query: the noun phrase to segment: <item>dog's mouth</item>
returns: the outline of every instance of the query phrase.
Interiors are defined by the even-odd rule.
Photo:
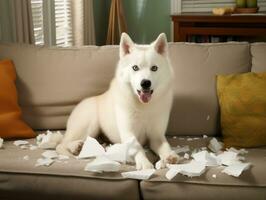
[[[147,89],[149,90],[137,90],[138,95],[141,102],[146,103],[148,103],[151,99],[153,91],[154,90]]]

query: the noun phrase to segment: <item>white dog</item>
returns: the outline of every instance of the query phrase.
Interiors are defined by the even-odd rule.
[[[139,143],[140,148],[138,152],[135,156],[136,169],[144,169],[153,168],[152,164],[147,158],[142,146],[148,140],[151,148],[160,158],[165,163],[176,163],[179,157],[171,150],[170,146],[165,137],[165,134],[168,123],[173,97],[172,87],[173,73],[168,57],[168,48],[165,34],[160,34],[158,38],[154,42],[149,45],[140,45],[134,44],[128,35],[123,33],[121,37],[120,46],[120,57],[115,76],[111,83],[110,88],[104,94],[86,99],[79,103],[70,116],[67,125],[66,133],[61,144],[57,145],[57,152],[64,154],[71,154],[78,155],[83,143],[87,136],[96,137],[102,131],[109,140],[114,143],[126,142],[129,138],[135,137]]]

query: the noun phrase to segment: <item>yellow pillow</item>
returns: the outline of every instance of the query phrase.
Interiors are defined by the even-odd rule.
[[[217,75],[217,90],[219,101],[221,113],[221,123],[222,133],[224,140],[225,146],[248,147],[256,147],[266,145],[266,73],[255,73],[252,72],[248,73],[232,75]]]
[[[2,60],[0,63],[0,137],[5,138],[27,138],[36,136],[32,129],[22,121],[21,116],[21,110],[18,104],[16,87],[15,83],[16,75],[14,67],[10,60]]]

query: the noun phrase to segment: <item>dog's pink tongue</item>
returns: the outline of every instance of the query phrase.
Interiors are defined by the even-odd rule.
[[[142,101],[142,102],[146,103],[150,101],[151,97],[151,93],[149,92],[141,92],[140,94],[140,98]]]

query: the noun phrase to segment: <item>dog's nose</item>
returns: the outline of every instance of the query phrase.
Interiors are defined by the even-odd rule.
[[[140,84],[143,89],[149,89],[151,86],[151,81],[146,79],[143,79]]]

